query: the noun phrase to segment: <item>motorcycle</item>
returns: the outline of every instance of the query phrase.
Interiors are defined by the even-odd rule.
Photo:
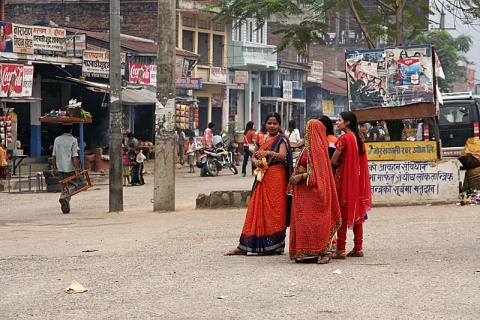
[[[216,150],[201,149],[200,161],[196,164],[200,168],[206,165],[206,170],[210,176],[217,176],[222,169],[227,168],[234,174],[238,174],[238,171],[236,167],[233,162],[233,156],[232,152],[226,151],[225,142],[229,139],[224,136],[221,141],[216,144]]]

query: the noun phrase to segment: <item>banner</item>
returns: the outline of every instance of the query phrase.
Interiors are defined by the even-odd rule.
[[[108,51],[99,51],[85,50],[83,53],[82,71],[82,75],[86,77],[96,77],[109,78],[109,60],[110,56]],[[125,52],[120,54],[121,70],[121,75],[124,75],[125,71],[125,66],[126,56]]]
[[[394,47],[390,48],[350,51],[346,51],[346,60],[347,82],[350,109],[355,110],[376,107],[393,107],[425,102],[434,102],[434,80],[433,49],[429,44],[409,47]]]
[[[190,78],[183,77],[179,78],[175,78],[175,84],[176,88],[189,89],[202,89],[203,79],[201,78]]]
[[[66,55],[70,57],[82,57],[84,49],[85,51],[86,49],[86,35],[84,34],[75,34],[77,35],[67,36],[66,39]]]
[[[401,160],[418,161],[435,161],[437,158],[437,145],[436,141],[416,141],[412,142],[402,141],[397,141],[393,142],[369,142],[365,143],[368,161],[389,161],[393,160],[397,161]]]
[[[41,54],[66,55],[66,33],[65,29],[44,27],[38,26],[33,26],[33,39],[34,53]]]
[[[29,65],[11,64],[1,64],[1,78],[0,97],[31,97],[32,93],[34,67]]]

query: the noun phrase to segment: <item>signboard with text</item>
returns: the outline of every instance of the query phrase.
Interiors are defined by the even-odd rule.
[[[84,49],[85,51],[86,49],[86,35],[84,34],[74,34],[76,35],[67,36],[66,39],[66,54],[67,56],[78,57],[82,57]]]
[[[144,64],[136,63],[129,63],[129,82],[140,84],[144,84],[156,86],[157,82],[156,83],[157,73],[157,65]]]
[[[211,82],[226,83],[227,81],[226,68],[220,67],[210,67],[210,74],[209,81]]]
[[[11,64],[1,64],[1,78],[0,97],[31,97],[32,95],[33,78],[34,72],[34,67],[29,65]]]
[[[109,63],[110,55],[108,51],[99,51],[85,50],[83,53],[82,71],[82,75],[86,77],[94,77],[109,78]],[[126,58],[126,53],[121,53],[120,57],[121,67],[121,75],[124,75],[124,71]]]
[[[183,77],[175,79],[175,84],[176,88],[191,89],[202,89],[203,80],[200,76],[200,78],[192,78]]]
[[[30,54],[34,54],[33,35],[33,26],[30,26],[12,23],[12,33],[11,33],[13,44],[13,52],[15,53]]]
[[[404,141],[396,141],[394,142],[387,141],[383,142],[375,142],[365,143],[368,161],[377,160],[383,161],[392,160],[400,160],[423,161],[433,161],[437,159],[437,145],[436,141],[414,141],[410,142]]]
[[[65,55],[66,53],[66,33],[65,29],[44,27],[42,26],[33,26],[33,40],[34,52],[37,54],[42,54]]]

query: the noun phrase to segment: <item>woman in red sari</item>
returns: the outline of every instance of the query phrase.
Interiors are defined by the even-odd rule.
[[[338,197],[342,215],[342,224],[337,233],[338,240],[337,249],[331,258],[338,259],[345,259],[347,256],[352,257],[363,257],[363,223],[365,219],[366,212],[372,208],[370,178],[368,168],[368,163],[364,144],[362,139],[361,139],[355,114],[351,112],[341,112],[337,125],[339,129],[345,132],[338,140],[336,144],[336,150],[332,158],[332,165],[336,168],[335,179]],[[346,250],[346,241],[347,229],[353,229],[354,237],[354,248],[347,255]]]
[[[289,253],[291,259],[297,262],[316,261],[320,264],[325,264],[329,262],[331,257],[330,251],[333,237],[341,223],[341,215],[328,150],[329,144],[326,133],[326,128],[319,120],[313,119],[307,123],[304,137],[305,145],[297,161],[290,183],[293,187],[293,195],[290,228],[290,246]]]
[[[286,190],[292,167],[292,157],[288,139],[285,135],[279,132],[281,123],[280,115],[276,113],[269,113],[265,121],[266,130],[268,134],[265,138],[265,141],[253,155],[252,163],[257,167],[255,171],[256,178],[252,189],[252,193],[238,247],[224,255],[245,255],[249,252],[265,255],[272,254],[280,254],[284,251],[288,211]]]

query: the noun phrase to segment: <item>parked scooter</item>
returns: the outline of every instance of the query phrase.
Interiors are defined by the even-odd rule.
[[[201,167],[206,166],[206,172],[211,176],[217,176],[219,172],[224,168],[228,168],[233,174],[238,174],[238,171],[236,167],[233,162],[233,156],[232,152],[227,151],[227,148],[225,146],[225,142],[229,139],[224,134],[217,142],[215,150],[202,149],[199,163],[196,165],[201,168]]]

